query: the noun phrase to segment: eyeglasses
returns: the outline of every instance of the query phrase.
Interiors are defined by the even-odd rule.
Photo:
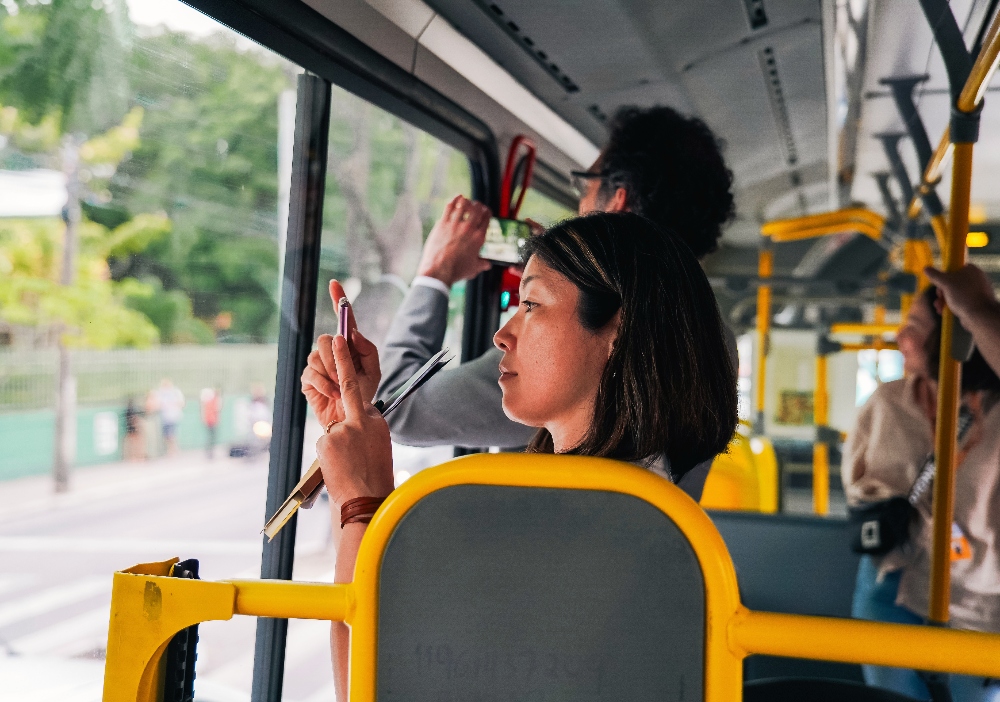
[[[606,179],[609,175],[607,171],[592,172],[588,171],[571,171],[571,185],[578,197],[582,198],[589,189],[589,181],[595,179]]]

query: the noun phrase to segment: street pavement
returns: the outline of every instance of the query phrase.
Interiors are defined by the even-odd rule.
[[[95,702],[100,699],[110,602],[111,573],[139,562],[198,557],[203,580],[259,577],[261,540],[267,472],[266,455],[250,461],[224,458],[208,461],[200,452],[138,464],[120,464],[76,470],[69,494],[53,495],[49,477],[28,478],[0,484],[0,622],[0,637],[9,655],[0,659],[0,678],[13,677],[24,685],[15,699]],[[216,694],[198,699],[221,702],[248,700],[252,673],[255,618],[238,617],[230,622],[207,622],[200,627],[196,688],[208,688]],[[294,631],[289,653],[314,658],[315,673],[309,682],[297,677],[298,695],[286,694],[288,700],[306,700],[323,692],[330,680],[329,655],[323,643],[323,622],[305,622],[308,626]],[[297,570],[310,570],[312,580],[331,580],[333,553],[325,554],[321,509],[300,519]],[[294,638],[316,638],[315,655],[310,657],[309,645],[295,646]],[[65,690],[63,677],[81,678],[74,690]],[[50,672],[37,677],[23,672],[37,670]],[[317,699],[333,700],[332,689]]]
[[[267,473],[267,454],[252,459],[206,458],[202,452],[193,452],[142,463],[119,463],[74,470],[70,492],[56,495],[49,476],[35,476],[0,483],[0,698],[28,702],[97,702],[101,699],[103,664],[108,626],[112,572],[140,563],[177,557],[199,559],[202,579],[259,578]],[[196,700],[200,702],[248,702],[251,685],[256,618],[236,617],[230,622],[203,622],[199,630]],[[329,623],[294,619],[289,625],[283,699],[292,702],[334,702],[329,654]],[[332,582],[335,553],[329,542],[330,515],[325,501],[299,514],[294,580]],[[450,449],[421,450],[395,446],[397,471],[410,473],[449,457]]]

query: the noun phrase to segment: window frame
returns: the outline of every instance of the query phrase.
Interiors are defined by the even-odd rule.
[[[496,212],[499,194],[500,162],[496,138],[487,125],[459,105],[416,78],[308,6],[295,0],[180,0],[186,4],[302,67],[307,71],[354,94],[408,122],[464,153],[469,160],[473,198],[483,202]],[[258,622],[251,701],[256,702],[280,702],[282,694],[287,620],[262,619]],[[498,309],[495,272],[487,272],[467,284],[462,361],[474,358],[491,345]],[[263,544],[262,577],[291,579],[294,556],[294,542],[290,554],[276,552],[281,541]],[[298,479],[298,462],[272,459],[268,479],[268,493]],[[305,415],[297,412],[276,412],[273,437],[300,435],[304,428]],[[299,329],[283,350],[279,342],[279,355],[303,344],[304,329]],[[319,255],[307,264],[318,269],[298,279],[300,287],[318,273]],[[315,284],[312,290],[294,290],[295,298],[302,300],[315,295]]]

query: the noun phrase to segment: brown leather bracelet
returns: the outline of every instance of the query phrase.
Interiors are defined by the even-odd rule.
[[[372,517],[379,507],[385,501],[386,497],[359,497],[344,502],[341,507],[341,528],[350,523],[369,523]]]

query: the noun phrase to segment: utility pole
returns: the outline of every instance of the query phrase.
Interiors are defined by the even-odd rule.
[[[71,357],[63,336],[66,325],[62,325],[58,339],[58,374],[57,378],[53,476],[55,492],[66,492],[69,488],[69,471],[75,461],[76,447],[76,380],[72,370]],[[75,135],[66,135],[63,144],[62,157],[67,186],[67,202],[63,210],[63,218],[65,226],[60,284],[65,287],[73,286],[75,279],[79,224],[81,219],[79,167],[79,155],[82,139]]]

